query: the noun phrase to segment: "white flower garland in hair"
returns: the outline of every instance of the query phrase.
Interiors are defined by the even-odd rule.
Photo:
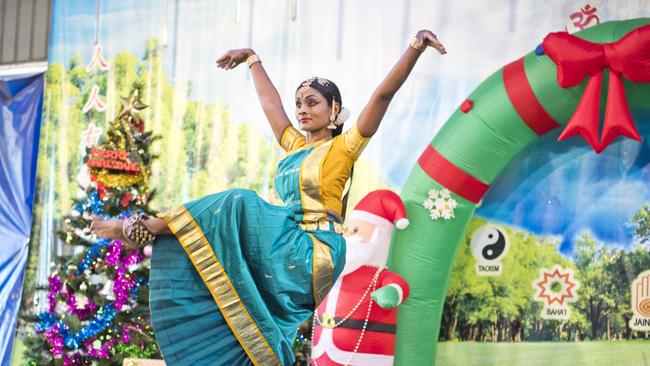
[[[342,125],[350,116],[350,112],[348,108],[344,107],[343,107],[337,116],[337,117],[334,122],[335,125],[338,126]]]

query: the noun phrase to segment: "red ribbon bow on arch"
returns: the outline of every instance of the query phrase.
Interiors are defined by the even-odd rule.
[[[591,76],[576,110],[558,139],[562,140],[579,134],[583,136],[596,152],[600,153],[616,138],[622,135],[640,142],[640,137],[629,110],[621,75],[636,83],[650,82],[650,25],[646,25],[631,31],[614,43],[593,43],[564,32],[551,33],[544,38],[543,45],[544,52],[557,64],[557,81],[562,88],[576,87],[586,76]],[[599,140],[599,109],[602,75],[604,68],[609,68],[610,74],[607,101],[602,135]]]

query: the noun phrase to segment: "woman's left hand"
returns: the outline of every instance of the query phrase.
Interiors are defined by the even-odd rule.
[[[428,30],[420,30],[415,37],[419,45],[426,47],[428,46],[432,47],[438,51],[442,55],[447,54],[446,50],[444,46],[437,38],[435,34]]]

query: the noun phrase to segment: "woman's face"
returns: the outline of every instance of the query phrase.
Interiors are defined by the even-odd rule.
[[[329,120],[332,110],[324,96],[316,89],[309,87],[303,87],[297,90],[295,103],[296,107],[296,117],[300,129],[307,132],[315,132],[327,127],[330,122]],[[334,108],[338,108],[337,103]]]

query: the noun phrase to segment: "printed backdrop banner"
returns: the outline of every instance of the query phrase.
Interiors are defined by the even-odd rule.
[[[43,88],[43,74],[9,80],[0,80],[0,99],[1,103],[0,126],[0,365],[8,365],[11,355],[17,314],[19,309],[23,283],[24,270],[28,255],[28,245],[32,220],[32,207],[33,203],[37,153],[41,120]]]
[[[71,199],[78,194],[84,131],[92,124],[105,130],[134,83],[144,84],[142,99],[149,107],[142,112],[146,128],[161,136],[152,149],[160,156],[154,164],[150,184],[158,190],[151,206],[163,211],[193,198],[232,187],[252,188],[271,203],[279,203],[273,187],[273,172],[282,155],[260,107],[246,65],[227,71],[216,68],[215,60],[228,49],[251,47],[257,52],[281,96],[289,116],[293,115],[294,90],[304,80],[315,75],[335,80],[354,121],[367,99],[408,45],[410,38],[420,29],[431,29],[447,47],[447,56],[427,50],[392,103],[379,130],[356,165],[350,203],[354,204],[368,191],[387,187],[399,192],[418,157],[449,116],[484,79],[504,65],[533,50],[549,32],[565,30],[572,32],[606,21],[650,16],[648,0],[590,1],[551,0],[546,2],[514,0],[481,1],[381,0],[307,2],[292,0],[255,1],[251,0],[214,1],[206,0],[98,1],[62,0],[54,2],[38,180],[39,214],[34,231],[42,234],[30,253],[48,254],[59,246],[48,233],[60,226],[59,217],[71,208]],[[537,316],[531,284],[543,268],[584,266],[574,276],[585,282],[584,273],[596,273],[579,260],[593,242],[592,258],[601,250],[643,251],[632,220],[649,200],[648,111],[632,111],[643,136],[642,143],[619,139],[598,156],[579,138],[558,142],[550,135],[528,149],[495,182],[469,228],[468,235],[486,222],[497,221],[510,236],[508,255],[504,256],[501,275],[476,278],[468,244],[459,253],[442,325],[441,340],[508,341],[622,338],[635,336],[625,324],[630,313],[628,282],[617,300],[600,299],[608,306],[596,315],[573,309],[571,326],[545,323]],[[481,355],[488,364],[491,356],[465,348],[469,342],[449,343],[449,349],[440,348],[441,364],[452,365],[461,356]],[[525,251],[547,259],[526,261],[517,256]],[[38,278],[45,282],[48,262],[41,260]],[[623,274],[631,282],[643,268]],[[530,268],[518,270],[514,263],[526,263]],[[502,289],[518,285],[516,294]],[[26,304],[33,296],[28,283]],[[580,291],[592,291],[583,283]]]

